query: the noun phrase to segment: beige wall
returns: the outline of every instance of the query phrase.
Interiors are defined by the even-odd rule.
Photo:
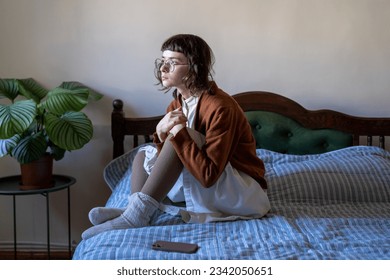
[[[123,0],[0,0],[0,77],[33,77],[48,87],[53,87],[65,80],[77,80],[103,93],[105,98],[87,108],[87,112],[93,119],[95,126],[95,138],[84,149],[67,154],[66,159],[55,163],[55,173],[73,175],[79,181],[71,188],[72,206],[72,239],[79,241],[81,232],[89,226],[87,215],[90,208],[103,204],[110,193],[101,174],[111,156],[110,121],[111,101],[116,98],[125,99],[127,116],[145,116],[163,113],[171,97],[156,90],[153,72],[153,60],[161,54],[159,49],[163,40],[176,33],[196,33],[208,41],[216,55],[215,78],[219,85],[231,94],[249,90],[266,90],[283,94],[299,102],[309,109],[331,108],[350,114],[369,116],[390,116],[389,80],[390,66],[390,34],[387,27],[390,23],[390,1],[384,0],[204,0],[145,0],[141,1]],[[31,243],[45,243],[45,220],[39,218],[45,214],[44,197],[18,197],[18,239],[27,246]],[[66,243],[66,219],[65,204],[66,192],[58,192],[51,196],[52,241],[61,247]],[[11,197],[0,197],[0,249],[12,241]],[[0,176],[18,174],[18,164],[9,158],[1,158],[0,163]]]

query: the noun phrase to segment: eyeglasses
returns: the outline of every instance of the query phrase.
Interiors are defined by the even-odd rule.
[[[169,59],[168,60],[164,60],[159,58],[155,60],[155,65],[156,69],[161,69],[163,67],[168,67],[169,71],[169,72],[173,72],[175,70],[175,66],[187,65],[189,64],[181,64]]]

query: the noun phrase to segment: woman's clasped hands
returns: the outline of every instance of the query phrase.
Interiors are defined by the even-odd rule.
[[[183,112],[181,107],[167,113],[161,120],[158,124],[156,128],[156,131],[159,138],[161,142],[165,141],[169,134],[172,134],[174,137],[182,128],[186,127],[187,119],[187,118]]]

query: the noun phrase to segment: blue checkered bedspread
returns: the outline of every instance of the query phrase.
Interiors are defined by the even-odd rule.
[[[119,260],[132,259],[144,260],[149,259],[189,259],[208,260],[212,259],[225,260],[261,259],[266,260],[285,259],[366,259],[390,259],[390,153],[375,147],[356,146],[322,154],[301,156],[280,154],[266,150],[257,150],[258,156],[263,159],[266,167],[266,176],[269,185],[268,192],[272,208],[268,215],[261,219],[232,221],[201,224],[186,224],[178,217],[160,211],[156,212],[149,227],[135,229],[115,230],[99,234],[87,240],[82,240],[77,247],[73,259],[80,260],[115,259]],[[111,162],[107,167],[104,176],[113,192],[106,204],[110,207],[125,207],[129,191],[129,181],[131,177],[131,165],[136,149]],[[157,251],[152,250],[151,244],[157,240],[162,240],[195,243],[199,245],[199,250],[193,254]]]

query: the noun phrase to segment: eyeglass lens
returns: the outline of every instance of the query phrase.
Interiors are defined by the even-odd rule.
[[[173,72],[175,68],[175,66],[173,62],[169,60],[165,61],[161,59],[157,59],[156,58],[155,63],[157,69],[161,69],[161,67],[168,67],[169,71],[169,72]]]

